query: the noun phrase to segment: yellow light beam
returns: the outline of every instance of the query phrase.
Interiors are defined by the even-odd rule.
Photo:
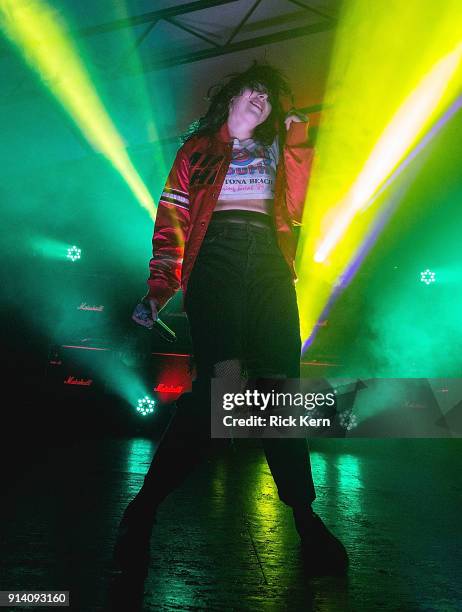
[[[458,0],[446,0],[444,12],[433,0],[411,0],[387,3],[367,0],[350,0],[342,5],[325,96],[326,111],[322,115],[316,145],[316,155],[306,202],[296,262],[298,277],[297,290],[302,338],[310,336],[349,263],[360,248],[387,202],[387,192],[376,198],[378,192],[409,151],[418,143],[458,95],[462,79],[461,42],[462,3]]]
[[[154,220],[156,209],[155,204],[147,188],[131,162],[124,143],[103,105],[76,48],[68,37],[65,26],[61,22],[60,17],[51,7],[37,0],[0,0],[0,27],[13,44],[18,48],[27,64],[36,72],[73,119],[92,146],[110,161],[123,178],[136,198]]]
[[[458,68],[462,57],[462,43],[455,50],[439,61],[433,69],[407,98],[382,134],[354,184],[342,203],[339,216],[332,227],[323,239],[314,256],[315,262],[323,262],[344,234],[357,213],[365,210],[372,197],[406,155],[421,134],[423,128],[433,116],[450,80]]]

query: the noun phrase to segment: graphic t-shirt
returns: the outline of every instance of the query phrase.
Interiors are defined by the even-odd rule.
[[[266,146],[251,139],[239,141],[236,137],[233,141],[232,159],[218,199],[227,201],[247,199],[273,199],[277,165],[279,157],[279,149],[276,137],[271,146]]]

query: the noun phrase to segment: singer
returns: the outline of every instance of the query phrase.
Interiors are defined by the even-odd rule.
[[[313,154],[308,138],[308,118],[295,111],[283,112],[283,99],[292,99],[290,87],[282,74],[270,65],[255,62],[248,70],[232,75],[209,91],[210,104],[206,114],[191,126],[177,155],[159,202],[153,237],[153,248],[147,294],[144,299],[156,320],[159,311],[181,286],[184,294],[184,306],[190,325],[197,376],[191,394],[186,394],[178,400],[175,414],[159,445],[141,490],[127,508],[121,521],[114,557],[124,572],[146,570],[149,559],[149,541],[158,506],[169,493],[180,484],[204,455],[210,445],[210,381],[212,377],[225,377],[236,383],[244,374],[252,378],[298,378],[300,374],[300,332],[295,286],[294,258],[297,244],[296,229],[300,224]],[[348,561],[346,551],[311,508],[315,495],[307,444],[305,439],[263,439],[263,448],[281,500],[292,508],[303,551],[321,573],[345,571]],[[143,326],[147,323],[134,314],[134,319]]]

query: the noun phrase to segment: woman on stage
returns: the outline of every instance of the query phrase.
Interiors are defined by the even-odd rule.
[[[207,113],[192,126],[175,160],[159,202],[154,231],[148,293],[144,299],[153,319],[181,286],[184,294],[184,306],[190,325],[197,376],[191,394],[185,394],[177,402],[176,412],[159,445],[141,490],[127,508],[120,525],[114,557],[124,571],[136,571],[148,566],[150,536],[158,506],[168,494],[178,486],[202,458],[210,445],[210,382],[212,377],[225,377],[234,383],[244,375],[253,378],[298,378],[300,374],[300,331],[295,286],[296,227],[300,225],[313,152],[308,142],[308,118],[296,112],[284,113],[281,100],[292,95],[287,82],[278,70],[266,64],[254,63],[247,71],[231,76],[213,92]],[[348,561],[344,547],[328,530],[311,508],[315,495],[306,439],[267,439],[262,439],[264,451],[281,500],[292,508],[302,547],[312,566],[322,572],[345,570]],[[133,318],[142,325],[152,324],[137,312]]]

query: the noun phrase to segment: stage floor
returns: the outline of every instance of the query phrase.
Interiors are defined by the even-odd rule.
[[[317,440],[312,443],[312,462],[318,497],[313,507],[346,546],[352,563],[347,577],[310,578],[304,574],[290,510],[279,502],[267,464],[256,441],[242,440],[214,454],[179,490],[169,497],[159,511],[151,546],[152,560],[148,577],[141,591],[128,593],[126,612],[177,610],[315,610],[320,612],[385,610],[394,611],[456,611],[462,604],[461,472],[462,440]],[[71,609],[86,612],[109,609],[108,590],[115,573],[110,560],[118,522],[125,506],[140,487],[156,444],[147,438],[75,440],[73,444],[27,455],[19,440],[15,451],[28,460],[11,463],[13,485],[2,509],[1,590],[70,590]]]

